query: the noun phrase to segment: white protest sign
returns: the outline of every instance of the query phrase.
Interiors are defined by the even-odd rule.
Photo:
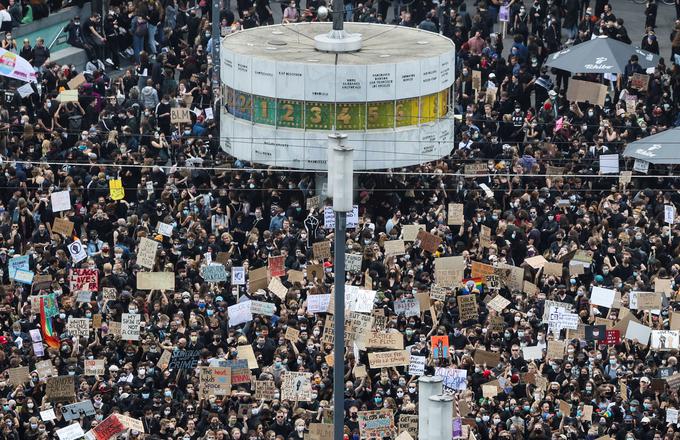
[[[523,358],[526,360],[538,360],[542,359],[543,355],[543,351],[542,347],[538,346],[526,346],[522,348]]]
[[[56,419],[56,415],[53,408],[51,408],[46,410],[40,411],[40,416],[43,421],[47,422]]]
[[[556,331],[563,329],[569,329],[574,330],[578,328],[578,324],[580,321],[578,314],[568,312],[564,309],[560,307],[551,307],[549,314],[549,319],[548,323],[550,328]]]
[[[648,173],[649,165],[650,163],[646,161],[638,159],[635,159],[633,167],[633,171],[636,171],[641,173],[646,174]]]
[[[167,237],[172,237],[173,232],[173,228],[172,225],[166,223],[160,222],[159,221],[157,228],[159,234],[164,236]]]
[[[228,307],[228,311],[229,325],[231,327],[245,323],[251,321],[253,318],[250,301],[248,300]]]
[[[467,389],[467,370],[461,369],[438,367],[436,367],[435,372],[435,376],[439,376],[443,378],[443,385],[447,388],[453,390],[461,391]]]
[[[403,299],[394,301],[394,312],[398,315],[403,313],[405,317],[416,316],[420,316],[420,307],[417,298],[405,298]]]
[[[320,294],[316,295],[309,295],[307,298],[307,311],[310,313],[326,313],[330,304],[331,294]]]
[[[140,339],[141,315],[137,314],[123,313],[121,319],[121,340],[129,340],[136,341]]]
[[[640,324],[634,321],[629,321],[625,336],[626,338],[634,341],[636,340],[640,343],[644,345],[648,345],[651,334],[652,329],[642,324]]]
[[[410,355],[410,361],[408,369],[408,374],[415,376],[420,376],[425,374],[426,357],[424,356]]]
[[[136,262],[141,266],[148,269],[153,270],[155,263],[156,254],[158,246],[158,242],[154,240],[149,239],[145,237],[142,237],[138,247],[137,253],[137,257]]]
[[[616,292],[612,289],[607,289],[595,286],[592,289],[591,298],[590,300],[591,304],[609,308],[611,308],[613,304]]]
[[[244,285],[246,284],[245,275],[245,271],[244,267],[233,267],[231,271],[231,284],[234,285]]]
[[[604,154],[599,156],[600,164],[600,174],[619,174],[619,154]]]
[[[228,277],[228,274],[223,264],[215,263],[203,267],[201,275],[205,282],[219,282],[226,281]]]
[[[377,293],[376,291],[362,289],[358,286],[345,285],[345,309],[356,312],[367,313],[371,313],[375,297]]]
[[[76,239],[76,240],[69,244],[68,247],[69,252],[73,260],[74,264],[76,264],[83,260],[87,258],[87,254],[80,239]]]
[[[666,411],[666,423],[669,424],[677,424],[678,422],[678,416],[679,412],[678,409],[672,408],[667,408]]]
[[[33,93],[33,89],[32,88],[31,83],[27,83],[22,86],[17,88],[17,92],[20,94],[21,98],[25,98],[29,96]]]
[[[664,219],[665,223],[672,224],[674,224],[676,213],[675,215],[676,210],[674,205],[664,205]]]
[[[267,316],[272,316],[276,312],[276,308],[275,304],[271,303],[263,302],[264,301],[250,300],[251,308],[251,314],[257,314]]]
[[[57,212],[66,211],[71,209],[71,204],[70,195],[69,191],[60,191],[51,193],[51,197],[52,211],[56,213]]]
[[[650,345],[652,350],[668,351],[678,349],[680,346],[680,330],[652,330],[651,335],[651,340]]]
[[[80,424],[77,422],[70,425],[60,429],[56,430],[56,433],[60,440],[74,440],[84,436],[85,434]]]
[[[69,317],[67,323],[67,329],[69,333],[73,336],[82,337],[89,337],[89,332],[91,320],[87,318],[79,318]]]

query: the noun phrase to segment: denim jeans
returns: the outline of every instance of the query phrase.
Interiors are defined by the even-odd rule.
[[[148,43],[149,49],[151,54],[156,54],[157,50],[156,48],[157,44],[156,40],[157,26],[149,24],[148,22]]]
[[[133,34],[133,48],[135,59],[138,63],[140,60],[140,56],[139,58],[140,53],[144,50],[144,36],[138,36]]]

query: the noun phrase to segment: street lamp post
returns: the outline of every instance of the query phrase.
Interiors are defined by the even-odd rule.
[[[334,258],[334,286],[335,290],[334,315],[334,357],[333,374],[334,378],[333,397],[334,404],[333,408],[334,440],[343,440],[344,434],[344,357],[345,337],[344,333],[345,311],[345,236],[347,212],[353,211],[353,150],[344,145],[347,135],[334,133],[329,135],[328,154],[328,178],[330,193],[333,199],[333,209],[335,213]]]

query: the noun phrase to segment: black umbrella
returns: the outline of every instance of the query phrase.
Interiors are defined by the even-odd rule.
[[[545,65],[574,73],[623,73],[632,55],[636,54],[638,58],[638,64],[644,69],[657,66],[659,60],[659,56],[605,36],[601,36],[549,55]]]
[[[624,157],[630,157],[648,162],[654,164],[680,164],[680,151],[678,139],[680,139],[680,128],[673,128],[628,144],[623,154]]]

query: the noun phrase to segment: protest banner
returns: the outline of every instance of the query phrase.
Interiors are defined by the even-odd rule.
[[[69,316],[67,323],[67,330],[72,336],[81,337],[88,337],[89,333],[91,320],[86,318],[76,318]]]
[[[123,340],[136,341],[140,339],[141,318],[140,314],[123,313],[121,319],[121,339]]]
[[[227,280],[229,275],[226,270],[225,266],[221,264],[217,263],[212,263],[202,267],[201,276],[205,282],[223,282]]]
[[[278,256],[272,256],[268,258],[268,269],[270,277],[278,277],[285,276],[286,272],[285,271],[285,256],[282,255]]]
[[[310,402],[312,399],[312,386],[311,381],[312,377],[312,373],[294,372],[286,372],[281,373],[282,384],[281,387],[281,400],[288,400],[298,402]]]
[[[387,240],[383,242],[385,258],[403,255],[405,254],[405,244],[404,240]]]
[[[405,298],[398,300],[394,301],[394,312],[398,315],[402,314],[406,317],[415,316],[419,316],[420,312],[419,304],[417,299],[413,298]]]
[[[570,329],[574,330],[577,329],[580,319],[577,313],[571,313],[560,307],[551,307],[549,313],[549,319],[548,321],[549,329],[554,332],[558,332],[562,329]]]
[[[72,424],[60,429],[56,429],[56,433],[59,439],[60,440],[74,440],[84,436],[85,434],[79,422],[76,422]]]
[[[306,209],[309,211],[320,208],[321,202],[321,196],[317,195],[312,197],[307,198],[306,203]]]
[[[369,365],[370,369],[404,366],[409,365],[410,361],[410,355],[408,351],[404,350],[391,350],[393,351],[377,352],[372,352],[368,353]]]
[[[137,280],[136,287],[140,290],[175,290],[175,272],[137,272]]]
[[[451,390],[460,391],[467,389],[467,370],[453,368],[435,367],[435,376],[439,376],[443,378],[443,383],[444,387]]]
[[[478,318],[478,310],[476,298],[476,295],[472,294],[468,295],[459,295],[457,298],[458,307],[459,311],[459,316],[460,322],[464,322],[470,320]]]
[[[501,314],[505,308],[512,302],[500,295],[496,295],[487,303],[487,307],[491,308]]]
[[[331,298],[331,294],[321,294],[317,295],[309,295],[307,299],[307,308],[308,312],[313,313],[326,313],[328,310]]]
[[[396,350],[404,350],[404,341],[403,335],[399,332],[371,332],[364,341],[365,348],[384,348]]]
[[[211,395],[220,396],[231,395],[231,368],[219,367],[201,367],[199,374],[199,395],[203,398],[207,398]]]
[[[434,358],[437,359],[448,358],[449,354],[449,338],[447,335],[441,336],[431,336],[431,346]]]
[[[172,353],[168,365],[168,369],[173,370],[190,370],[196,368],[201,355],[201,350],[193,349],[176,349],[172,351]]]
[[[75,376],[57,376],[47,378],[45,392],[46,400],[53,401],[69,400],[75,398]]]
[[[651,340],[650,345],[651,349],[662,351],[666,351],[675,350],[680,348],[680,330],[652,330],[651,335]]]
[[[85,400],[83,401],[74,403],[67,405],[62,406],[61,410],[65,421],[77,420],[82,417],[91,416],[95,414],[95,409],[91,400]]]
[[[358,421],[361,438],[367,440],[382,439],[386,437],[393,437],[395,433],[394,414],[392,410],[388,409],[382,409],[384,410],[366,411],[358,411]]]
[[[92,428],[91,432],[95,437],[96,440],[108,440],[112,438],[125,431],[126,427],[121,423],[117,417],[117,414],[111,414],[97,425],[96,427]]]
[[[75,268],[71,270],[69,281],[70,289],[72,291],[81,291],[98,292],[98,276],[99,274],[98,269],[80,268]]]
[[[274,399],[277,389],[275,382],[272,380],[256,380],[254,384],[255,388],[255,400],[261,400],[269,401]]]
[[[427,232],[423,230],[418,232],[416,237],[419,242],[420,240],[420,247],[424,250],[433,253],[437,250],[442,241],[442,238],[433,234]]]
[[[84,359],[84,376],[90,376],[105,375],[105,367],[106,359]]]
[[[251,301],[243,301],[234,305],[228,307],[227,311],[229,326],[231,327],[239,325],[247,322],[252,321],[253,317],[251,310]]]
[[[426,356],[419,356],[411,354],[409,361],[408,374],[415,376],[424,375],[425,373],[426,360],[427,360]]]

